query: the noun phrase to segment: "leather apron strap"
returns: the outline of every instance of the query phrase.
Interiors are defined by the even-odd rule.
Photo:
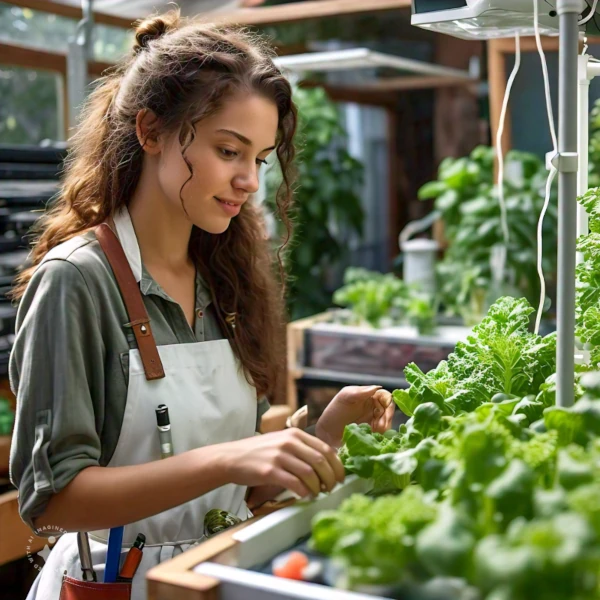
[[[150,324],[150,320],[144,304],[141,293],[119,239],[107,223],[103,223],[95,228],[95,234],[110,264],[123,298],[130,321],[128,325],[133,329],[144,368],[147,381],[166,377]]]

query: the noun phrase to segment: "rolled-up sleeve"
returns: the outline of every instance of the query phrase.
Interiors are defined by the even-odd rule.
[[[42,515],[52,495],[61,491],[82,469],[99,464],[101,450],[100,437],[102,413],[96,408],[103,406],[105,353],[97,311],[84,277],[76,265],[65,260],[53,259],[42,264],[34,274],[20,303],[17,318],[16,337],[9,364],[11,387],[17,398],[17,411],[10,457],[10,478],[19,491],[19,507],[21,518],[34,530],[33,520]]]

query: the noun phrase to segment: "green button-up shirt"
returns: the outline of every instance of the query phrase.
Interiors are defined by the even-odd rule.
[[[10,459],[10,477],[19,490],[20,515],[33,529],[33,520],[42,514],[51,496],[61,490],[85,467],[108,464],[116,447],[125,410],[128,380],[129,350],[136,347],[134,334],[126,325],[129,320],[119,289],[107,259],[92,231],[55,247],[49,252],[35,272],[19,305],[14,346],[10,357],[9,372],[11,387],[17,398],[17,415]],[[210,292],[200,276],[196,277],[196,316],[194,328],[190,327],[181,306],[168,296],[142,265],[140,288],[157,345],[202,342],[225,338],[214,313]],[[269,403],[261,399],[257,412],[257,426]]]

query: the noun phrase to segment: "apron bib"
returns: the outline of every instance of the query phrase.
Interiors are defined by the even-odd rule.
[[[256,389],[248,383],[227,339],[217,341],[161,346],[157,348],[165,377],[148,379],[148,370],[138,349],[129,350],[129,380],[125,412],[117,446],[107,468],[141,464],[160,459],[160,442],[157,428],[155,410],[162,403],[169,408],[174,455],[198,448],[254,436],[257,411]],[[213,508],[226,510],[245,520],[251,515],[245,503],[246,487],[229,484],[179,506],[124,527],[121,564],[139,532],[147,536],[142,561],[133,580],[131,600],[146,600],[146,572],[159,563],[175,556],[204,539],[204,515]],[[67,533],[59,539],[29,593],[28,599],[58,600],[64,571],[72,578],[82,579],[76,533]],[[107,546],[108,530],[89,532],[90,547],[98,581],[103,581]],[[156,493],[161,493],[158,481]]]

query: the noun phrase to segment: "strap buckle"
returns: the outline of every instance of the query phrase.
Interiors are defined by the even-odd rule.
[[[148,335],[150,332],[150,318],[146,319],[140,319],[130,322],[124,324],[123,327],[134,328],[140,325],[140,331],[142,335]]]

